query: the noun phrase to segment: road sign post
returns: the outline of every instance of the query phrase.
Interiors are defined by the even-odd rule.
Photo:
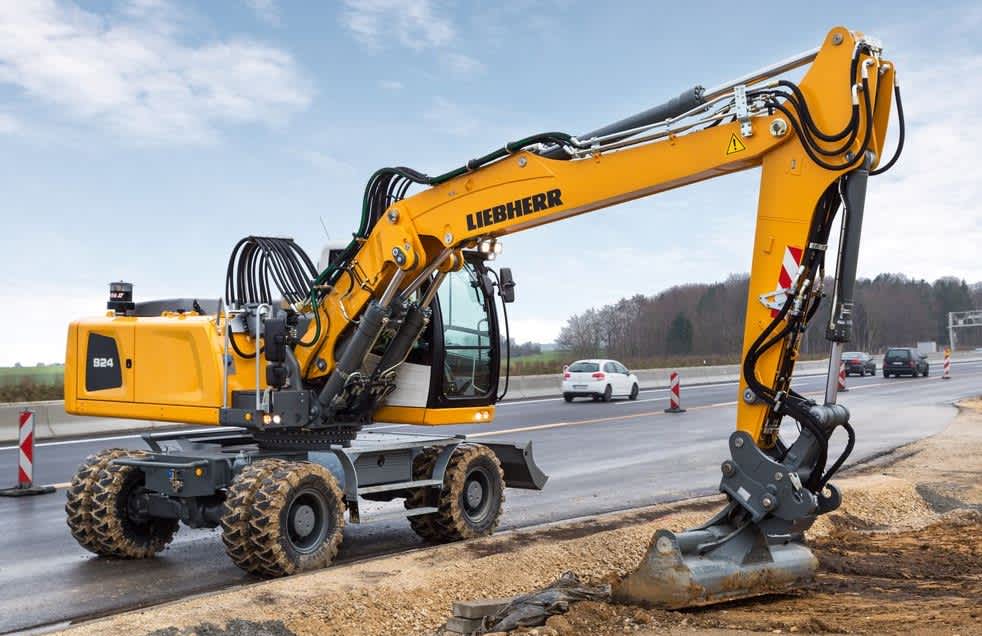
[[[18,472],[17,483],[14,487],[0,490],[0,496],[28,496],[54,492],[54,488],[50,486],[36,486],[33,482],[34,452],[34,436],[35,412],[31,409],[24,409],[19,414]]]
[[[670,375],[670,407],[664,410],[667,413],[684,413],[685,409],[681,408],[680,399],[680,378],[678,373],[673,371]]]

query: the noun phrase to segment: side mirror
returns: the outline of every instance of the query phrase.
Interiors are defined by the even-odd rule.
[[[515,301],[515,282],[510,268],[501,268],[499,272],[499,293],[504,303],[511,303]]]

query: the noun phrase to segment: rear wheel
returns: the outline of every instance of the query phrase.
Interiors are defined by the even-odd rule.
[[[270,577],[276,577],[327,567],[337,555],[342,540],[345,506],[342,493],[333,474],[322,466],[308,462],[283,462],[279,464],[263,467],[251,510],[241,512],[248,515],[248,545],[244,557],[236,563],[254,574]]]
[[[179,526],[178,520],[150,516],[141,501],[146,501],[139,496],[145,493],[145,474],[137,467],[108,463],[99,472],[92,490],[91,518],[96,554],[134,559],[148,558],[163,550],[172,540]],[[141,451],[129,451],[121,454],[116,458],[127,457],[141,458],[148,454]]]
[[[67,524],[73,537],[84,549],[100,555],[100,549],[92,518],[92,504],[93,490],[97,482],[99,474],[106,468],[113,459],[126,455],[128,451],[116,448],[103,450],[87,457],[77,470],[68,489],[65,508]]]
[[[565,394],[564,393],[563,398],[567,403],[572,402],[574,396],[570,394]]]
[[[629,397],[630,400],[636,400],[638,397],[639,391],[639,387],[637,383],[635,383],[632,387]]]
[[[612,397],[612,387],[609,385],[607,385],[600,399],[604,402],[609,402]]]

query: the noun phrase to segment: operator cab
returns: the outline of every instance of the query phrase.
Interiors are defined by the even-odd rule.
[[[398,371],[397,389],[386,399],[387,406],[405,406],[435,408],[488,406],[498,401],[502,340],[500,328],[503,322],[507,333],[507,315],[503,304],[514,300],[514,281],[508,268],[504,268],[498,273],[488,267],[482,253],[474,251],[465,251],[465,265],[458,271],[449,273],[444,279],[431,306],[431,321]],[[501,299],[502,309],[500,321],[495,295]],[[419,293],[426,294],[427,285]]]

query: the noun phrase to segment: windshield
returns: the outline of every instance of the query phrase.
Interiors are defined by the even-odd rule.
[[[846,359],[854,359],[861,358],[862,354],[859,352],[846,352],[842,354],[842,357]]]
[[[599,371],[599,364],[594,362],[574,362],[568,369],[569,372],[595,372]]]
[[[886,355],[886,360],[906,360],[910,359],[910,353],[908,350],[904,350],[889,350]]]

